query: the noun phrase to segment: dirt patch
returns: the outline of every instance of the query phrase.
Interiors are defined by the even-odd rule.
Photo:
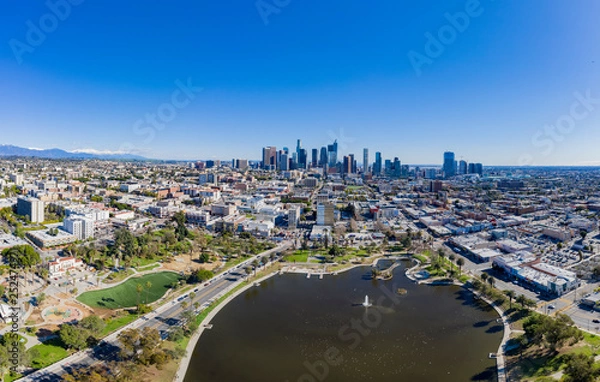
[[[192,272],[201,269],[212,270],[222,265],[222,262],[218,261],[211,263],[199,263],[197,254],[193,256],[186,254],[177,256],[173,261],[168,263],[166,262],[162,264],[162,269],[170,270],[178,272]]]

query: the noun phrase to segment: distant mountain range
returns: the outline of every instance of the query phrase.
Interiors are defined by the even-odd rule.
[[[92,153],[83,151],[71,152],[56,148],[50,149],[36,149],[24,148],[12,145],[0,145],[0,157],[14,156],[19,157],[31,157],[51,159],[94,159],[117,160],[148,160],[147,158],[132,154],[114,154]]]

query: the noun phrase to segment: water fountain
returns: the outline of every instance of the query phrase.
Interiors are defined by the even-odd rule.
[[[368,294],[367,296],[366,294],[365,299],[365,300],[362,305],[365,307],[369,307],[373,305],[369,302]]]

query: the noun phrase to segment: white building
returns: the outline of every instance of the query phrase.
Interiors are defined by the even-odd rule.
[[[52,277],[63,275],[68,270],[80,268],[84,266],[82,260],[71,257],[59,257],[47,263],[48,266],[49,274]]]
[[[301,212],[301,206],[296,204],[289,206],[288,215],[288,228],[290,229],[294,229],[296,228],[300,218]]]
[[[64,219],[63,224],[63,228],[68,232],[73,235],[79,240],[85,240],[94,237],[94,220],[88,218],[74,215]]]

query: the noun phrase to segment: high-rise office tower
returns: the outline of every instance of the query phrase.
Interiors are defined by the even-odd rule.
[[[395,157],[392,165],[393,169],[393,176],[399,178],[401,177],[401,161],[396,157]]]
[[[380,175],[382,171],[382,157],[380,152],[376,152],[375,155],[375,162],[373,168],[373,173],[376,175]]]
[[[350,169],[350,173],[356,173],[356,161],[354,157],[354,154],[349,154]]]
[[[289,158],[287,153],[282,153],[280,157],[279,168],[282,171],[288,171],[289,169]]]
[[[342,168],[342,172],[343,174],[347,174],[351,173],[352,168],[350,156],[343,156]]]
[[[322,147],[320,151],[320,155],[319,166],[324,167],[327,165],[328,161],[327,147]]]
[[[268,170],[274,170],[276,169],[277,159],[277,151],[276,147],[272,146],[270,146],[263,148],[262,168]]]
[[[363,151],[363,173],[368,174],[369,172],[369,153],[368,148],[364,148]]]
[[[386,159],[384,163],[384,171],[386,175],[390,175],[392,171],[392,162],[390,159]]]
[[[307,150],[302,148],[299,150],[298,159],[298,168],[305,169],[306,169],[307,165]]]
[[[311,164],[313,168],[318,166],[318,153],[319,155],[318,149],[314,148],[310,151],[312,152],[311,159]]]
[[[328,145],[328,162],[329,167],[335,167],[337,164],[338,159],[337,161],[338,146],[337,141],[336,139],[332,145]]]
[[[462,159],[459,163],[458,169],[459,171],[457,172],[461,175],[467,174],[468,169],[467,164],[467,162],[463,160]]]
[[[296,150],[297,158],[300,158],[301,153],[300,152],[302,148],[301,140],[299,138],[297,141]]]
[[[455,154],[452,152],[445,152],[444,155],[443,169],[444,177],[446,178],[450,178],[456,175],[456,167]]]

